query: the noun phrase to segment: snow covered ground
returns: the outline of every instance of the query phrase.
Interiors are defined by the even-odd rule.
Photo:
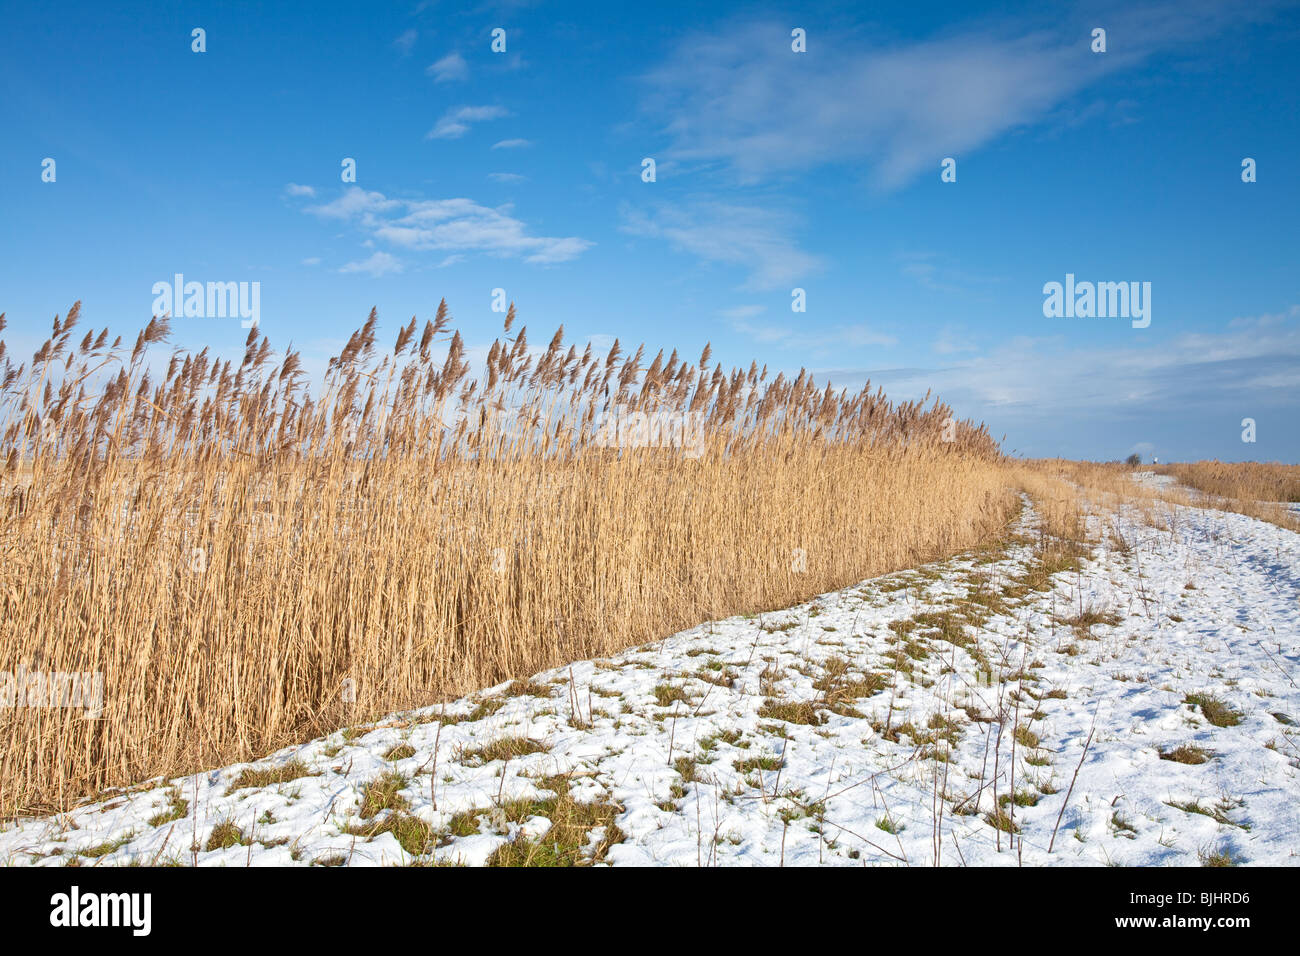
[[[1173,489],[1178,484],[1173,476],[1161,474],[1149,471],[1135,471],[1131,477],[1135,483],[1152,487],[1158,489]]]
[[[1300,845],[1300,535],[1241,515],[1177,507],[1166,530],[1147,525],[1136,511],[1090,519],[1100,542],[1081,570],[1036,575],[1030,508],[1011,546],[874,579],[784,611],[712,622],[607,660],[583,661],[450,703],[334,734],[258,761],[123,791],[56,818],[23,820],[0,831],[0,862],[41,864],[324,865],[585,861],[663,865],[1101,865],[1296,864]]]

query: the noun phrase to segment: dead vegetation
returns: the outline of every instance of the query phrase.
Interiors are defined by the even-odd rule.
[[[955,420],[943,403],[892,403],[869,387],[853,394],[751,365],[727,371],[704,350],[697,360],[616,346],[605,356],[563,343],[563,330],[536,348],[510,312],[482,367],[473,369],[444,304],[421,329],[413,319],[382,349],[374,311],[334,358],[320,387],[309,389],[298,353],[277,354],[257,329],[250,330],[242,361],[167,350],[168,319],[155,317],[131,344],[97,329],[80,335],[77,304],[28,363],[0,358],[0,670],[103,674],[103,717],[87,721],[77,708],[7,708],[0,713],[0,813],[57,809],[104,787],[262,756],[290,743],[575,660],[603,656],[713,618],[768,609],[972,547],[1003,526],[1017,502],[996,444],[983,426]]]

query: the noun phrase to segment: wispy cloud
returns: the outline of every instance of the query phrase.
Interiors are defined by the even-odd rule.
[[[339,273],[366,273],[374,277],[380,277],[384,275],[403,272],[404,264],[394,256],[386,252],[378,251],[366,259],[347,263],[339,269]]]
[[[766,306],[755,304],[745,304],[720,310],[719,314],[727,318],[735,320],[742,320],[752,318],[763,313],[766,309]]]
[[[467,106],[451,110],[444,114],[426,135],[425,139],[456,139],[468,132],[472,124],[497,119],[509,115],[507,110],[499,106]]]
[[[434,78],[436,83],[441,83],[465,80],[468,76],[468,63],[458,52],[453,51],[438,60],[426,68],[426,74]]]
[[[1241,319],[1224,325],[1224,331],[1191,333],[1159,339],[1138,330],[1117,331],[1122,340],[1099,347],[1074,347],[1071,329],[1053,320],[1043,337],[1015,337],[982,354],[943,368],[843,370],[825,372],[837,384],[853,384],[868,377],[879,381],[896,398],[914,397],[932,387],[946,400],[969,413],[998,423],[998,428],[1010,430],[1033,423],[1093,421],[1126,413],[1154,421],[1212,411],[1234,420],[1293,405],[1300,383],[1300,304],[1282,313]],[[1061,435],[1060,448],[1068,445],[1067,436]]]
[[[932,349],[936,354],[947,355],[977,351],[978,349],[973,338],[962,328],[950,324],[943,327],[932,345]]]
[[[513,139],[506,139],[493,144],[492,149],[512,149],[528,147],[532,145],[532,141],[521,138],[515,138]]]
[[[533,264],[552,264],[573,260],[594,243],[578,237],[553,237],[532,235],[523,221],[511,215],[510,205],[493,208],[484,206],[466,198],[431,200],[393,200],[380,193],[352,187],[330,203],[308,207],[306,211],[323,219],[352,221],[366,236],[366,240],[414,251],[438,250],[457,254],[480,252],[499,257],[519,258]],[[381,266],[395,259],[372,258]]]
[[[966,295],[987,293],[991,287],[1005,280],[997,276],[979,275],[960,269],[946,257],[932,252],[906,252],[897,257],[901,264],[901,272],[925,289],[936,292],[955,293]]]
[[[379,192],[369,191],[353,186],[345,190],[340,197],[325,204],[307,207],[306,211],[321,218],[345,220],[359,218],[369,221],[379,214],[401,208],[401,201],[389,199]]]
[[[765,345],[776,345],[787,351],[807,352],[816,355],[827,355],[845,349],[872,347],[889,347],[897,344],[899,340],[895,336],[881,332],[864,323],[859,323],[837,326],[824,331],[810,332],[792,326],[756,326],[742,320],[733,321],[733,329]]]
[[[951,33],[934,39],[885,45],[851,29],[810,31],[808,53],[791,52],[789,23],[731,24],[686,38],[663,65],[646,74],[644,108],[669,138],[668,157],[686,162],[726,165],[741,182],[755,182],[774,175],[838,162],[869,166],[879,188],[894,189],[926,170],[938,171],[941,158],[966,154],[1011,129],[1040,120],[1062,102],[1103,77],[1131,67],[1160,50],[1195,41],[1243,21],[1267,15],[1267,2],[1248,12],[1239,5],[1201,0],[1110,11],[1104,18],[1113,42],[1105,55],[1092,54],[1088,44],[1092,20],[1071,15],[1051,30],[1003,25]]]
[[[746,288],[769,290],[786,286],[820,270],[822,263],[818,258],[799,249],[789,234],[799,225],[795,217],[785,213],[710,199],[697,199],[675,204],[663,203],[647,208],[623,206],[621,230],[630,234],[667,240],[675,247],[707,262],[737,265],[749,271]]]
[[[286,187],[286,192],[289,196],[298,197],[314,197],[317,191],[312,187],[308,185],[302,185],[295,183],[289,183]]]
[[[412,28],[405,31],[396,38],[393,42],[393,46],[404,56],[410,54],[418,37],[418,31]]]
[[[527,177],[520,174],[499,172],[488,173],[488,178],[496,182],[512,184],[516,184],[526,181]]]

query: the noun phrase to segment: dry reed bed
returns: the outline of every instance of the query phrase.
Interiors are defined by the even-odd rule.
[[[1300,516],[1288,509],[1285,503],[1300,500],[1300,466],[1253,462],[1227,463],[1216,461],[1181,463],[1135,468],[1126,464],[1085,462],[1056,459],[1043,459],[1023,463],[1030,471],[1069,482],[1098,502],[1110,507],[1121,501],[1137,504],[1147,515],[1148,521],[1160,525],[1168,522],[1172,505],[1213,508],[1247,515],[1293,531],[1300,531]],[[1171,476],[1178,484],[1166,486],[1134,482],[1133,477],[1138,470]]]
[[[1243,498],[1268,502],[1300,502],[1300,465],[1252,462],[1227,463],[1214,460],[1153,466],[1153,470],[1160,474],[1173,476],[1181,483],[1213,495],[1229,498]]]
[[[96,789],[248,759],[338,726],[658,638],[706,619],[785,605],[875,575],[953,553],[1002,530],[1018,504],[1009,470],[985,427],[954,421],[944,404],[891,404],[879,391],[850,394],[758,370],[710,368],[708,347],[697,362],[613,350],[603,358],[563,345],[561,328],[545,349],[531,348],[512,311],[478,378],[471,380],[460,334],[450,332],[445,302],[421,331],[413,318],[387,352],[377,347],[375,312],[331,364],[319,394],[309,395],[295,353],[277,355],[254,328],[241,365],[175,352],[158,378],[145,369],[167,340],[168,322],[155,318],[130,349],[91,331],[75,345],[76,305],[29,364],[15,368],[0,346],[0,554],[0,671],[102,672],[107,692],[100,720],[68,708],[0,708],[0,813],[59,809]],[[603,415],[617,406],[674,416],[699,415],[699,456],[677,447],[608,447],[598,433]]]

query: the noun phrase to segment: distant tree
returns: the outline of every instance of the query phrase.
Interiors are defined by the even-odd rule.
[[[1125,461],[1125,463],[1130,466],[1136,466],[1141,464],[1141,456],[1137,453],[1132,453]]]

